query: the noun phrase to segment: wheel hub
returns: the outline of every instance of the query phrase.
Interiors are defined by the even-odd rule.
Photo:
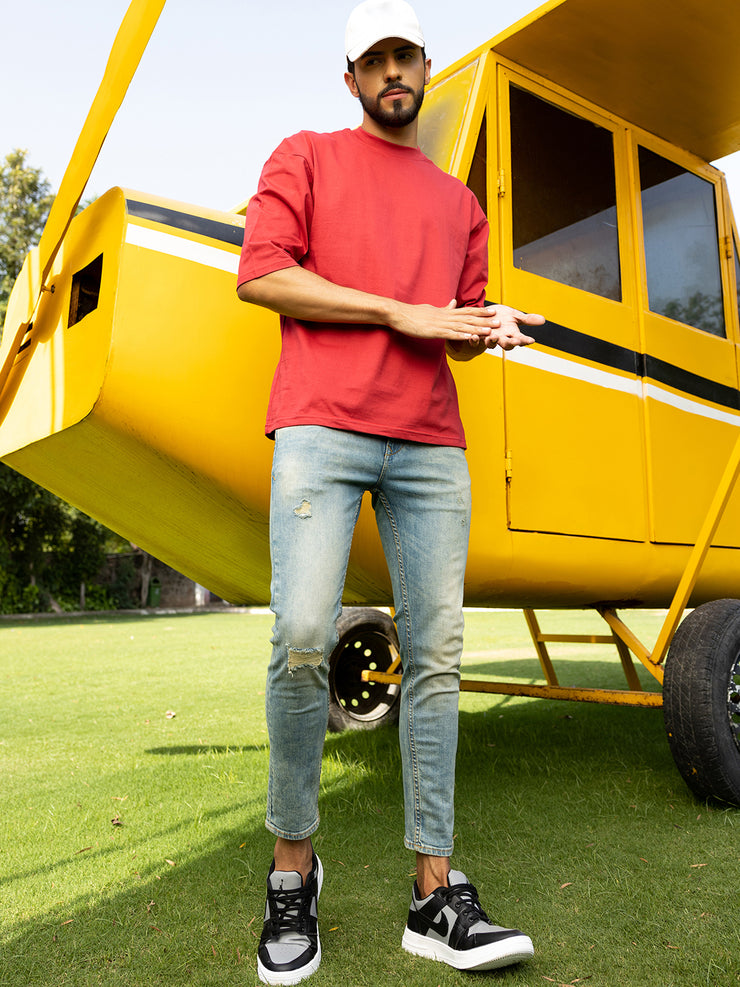
[[[365,633],[351,638],[347,642],[334,674],[333,690],[336,698],[349,714],[358,719],[370,720],[382,717],[395,699],[398,692],[398,686],[362,681],[362,672],[366,669],[377,669],[384,670],[388,663],[389,642],[378,633]]]
[[[727,701],[727,708],[731,731],[735,743],[740,751],[740,651],[736,657],[734,662],[730,669],[728,684]]]

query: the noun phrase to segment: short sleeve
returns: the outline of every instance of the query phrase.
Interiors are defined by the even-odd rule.
[[[238,273],[238,285],[272,272],[298,265],[307,252],[313,211],[313,175],[309,141],[301,134],[283,141],[264,166],[256,194],[249,202],[245,219],[245,232]]]

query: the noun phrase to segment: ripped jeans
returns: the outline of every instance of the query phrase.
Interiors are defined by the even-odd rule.
[[[338,640],[336,628],[353,533],[364,491],[370,491],[392,583],[403,673],[399,725],[405,811],[405,843],[407,848],[438,856],[451,855],[454,818],[454,777],[457,742],[459,671],[463,629],[462,602],[470,517],[470,481],[464,453],[460,448],[413,443],[314,426],[282,428],[276,434],[272,478],[271,525],[273,648],[267,677],[266,712],[271,747],[266,828],[276,835],[295,840],[310,836],[319,825],[318,800],[322,752],[328,717],[328,659]]]

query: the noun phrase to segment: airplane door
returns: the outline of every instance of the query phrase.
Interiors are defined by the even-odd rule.
[[[639,187],[640,231],[643,248],[642,292],[645,347],[645,398],[652,541],[691,544],[695,540],[737,436],[740,409],[736,355],[737,305],[732,266],[732,238],[723,204],[722,185],[717,171],[648,136],[634,144]],[[715,544],[740,545],[740,495],[736,491],[715,538]]]
[[[548,324],[532,331],[538,343],[503,356],[509,528],[513,529],[641,541],[648,535],[642,388],[639,372],[639,326],[632,268],[634,241],[628,206],[628,146],[624,130],[613,121],[503,67],[499,71],[499,223],[502,302],[547,316]]]

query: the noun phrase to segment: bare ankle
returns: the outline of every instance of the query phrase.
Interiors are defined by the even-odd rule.
[[[289,840],[279,837],[276,841],[274,854],[275,864],[275,869],[281,871],[297,871],[305,881],[312,869],[313,857],[313,850],[311,838],[299,840]]]
[[[429,855],[417,852],[417,876],[416,881],[419,893],[422,898],[426,897],[439,887],[447,887],[450,864],[449,858]]]

